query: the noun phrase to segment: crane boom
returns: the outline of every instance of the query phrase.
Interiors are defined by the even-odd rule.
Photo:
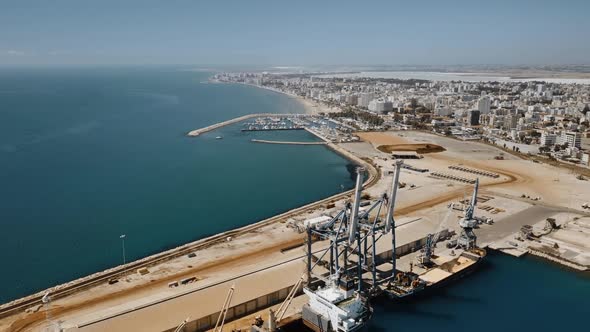
[[[235,285],[232,285],[227,295],[217,320],[214,330],[214,332],[222,332],[225,321],[233,295],[235,289]]]
[[[475,207],[477,203],[477,198],[479,183],[479,178],[477,178],[475,184],[474,189],[470,203],[466,210],[465,217],[465,219],[469,220],[473,218],[473,215]]]
[[[394,222],[394,211],[396,198],[399,179],[401,168],[403,164],[403,160],[396,160],[395,165],[395,173],[393,177],[393,181],[390,194],[388,198],[389,202],[388,203],[388,207],[387,214],[385,222],[385,231],[386,233],[390,231],[392,227],[395,227]]]
[[[349,243],[353,244],[355,240],[358,227],[359,208],[360,204],[362,186],[363,178],[363,173],[364,169],[359,167],[357,170],[357,175],[355,191],[354,196],[354,200],[352,204],[352,209],[350,218],[349,229]]]

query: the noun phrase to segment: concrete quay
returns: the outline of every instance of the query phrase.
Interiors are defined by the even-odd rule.
[[[244,121],[249,119],[261,117],[287,117],[291,116],[296,117],[307,117],[313,115],[301,114],[293,114],[271,113],[256,113],[254,114],[250,114],[231,119],[221,122],[205,127],[198,129],[193,130],[187,133],[187,136],[191,137],[195,137],[207,132],[208,132],[230,125]]]
[[[244,121],[253,118],[261,117],[280,116],[285,116],[285,114],[261,113],[256,114],[250,114],[235,118],[221,122],[202,128],[190,131],[187,136],[191,137],[195,137],[207,132],[215,130],[219,128]]]
[[[229,289],[234,285],[235,289],[226,320],[231,321],[257,311],[265,309],[284,300],[301,275],[301,254],[288,257],[285,261],[228,279],[196,287],[182,293],[169,296],[165,298],[154,298],[149,301],[141,300],[133,302],[124,303],[106,310],[95,312],[66,321],[62,327],[66,331],[125,331],[141,329],[143,331],[173,331],[178,324],[185,318],[190,317],[185,329],[189,331],[204,331],[214,326],[226,295]],[[196,286],[201,282],[197,281]],[[264,279],[264,283],[259,282]]]
[[[324,142],[303,142],[283,141],[276,141],[266,140],[252,139],[251,142],[270,144],[275,144],[294,145],[325,145],[328,143]]]
[[[111,330],[116,331],[134,330],[140,328],[144,331],[174,331],[175,327],[186,317],[190,318],[184,328],[189,331],[207,331],[215,325],[224,298],[230,287],[234,286],[235,290],[226,319],[228,323],[240,320],[253,313],[266,314],[269,307],[283,301],[302,275],[303,265],[306,255],[302,246],[281,254],[280,262],[254,269],[228,279],[212,281],[197,281],[194,287],[180,293],[175,293],[163,298],[156,297],[123,303],[119,305],[68,320],[62,326],[63,331],[73,332],[81,331],[86,332]],[[426,242],[425,233],[419,232],[421,238],[415,238],[415,232],[403,233],[400,238],[404,244],[396,248],[397,256],[404,256],[417,250]],[[391,259],[391,248],[387,246],[388,241],[384,240],[381,244],[379,254],[381,260]],[[324,251],[330,245],[324,241],[314,243],[313,249],[314,256]],[[300,308],[291,308],[290,315],[300,314]],[[321,266],[317,268],[327,273]]]

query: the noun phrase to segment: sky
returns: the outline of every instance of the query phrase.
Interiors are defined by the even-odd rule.
[[[528,64],[590,64],[590,0],[567,0],[555,1],[535,0],[407,1],[346,1],[298,0],[294,1],[222,0],[116,0],[0,0],[0,65],[93,64],[188,64],[301,66],[312,65],[415,65]]]

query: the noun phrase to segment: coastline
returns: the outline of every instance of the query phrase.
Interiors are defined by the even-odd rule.
[[[99,286],[112,280],[117,280],[142,268],[149,268],[197,251],[206,249],[224,242],[229,238],[249,235],[265,227],[269,227],[292,216],[316,209],[324,204],[331,203],[350,196],[354,190],[350,189],[288,210],[262,220],[254,221],[250,224],[232,229],[189,242],[124,264],[115,266],[50,287],[0,304],[0,320],[19,311],[39,305],[44,294],[51,293],[53,299],[60,299],[90,288]],[[310,131],[311,134],[317,136],[323,140],[322,142],[277,142],[258,140],[259,143],[309,145],[325,145],[331,150],[353,163],[362,166],[367,169],[369,175],[363,183],[364,189],[369,188],[376,184],[380,176],[380,172],[369,162],[333,144],[318,134]],[[195,137],[205,132],[215,130],[221,125],[243,121],[247,118],[265,116],[276,116],[281,114],[259,114],[255,113],[232,119],[203,128],[191,131],[185,135]],[[319,108],[310,101],[302,97],[264,87],[243,83],[239,83],[280,93],[295,99],[304,106],[305,114],[312,115],[317,114]],[[326,106],[320,105],[329,110]]]
[[[218,243],[219,246],[222,246],[224,242],[230,242],[228,241],[223,241],[224,238],[227,239],[229,235],[232,239],[231,242],[233,243],[231,246],[236,247],[240,247],[242,243],[251,243],[254,241],[251,239],[246,240],[242,237],[243,233],[235,233],[231,234],[224,234],[220,236]],[[178,279],[195,275],[201,276],[206,274],[200,272],[190,271],[180,277],[171,277],[170,281]],[[260,232],[261,234],[267,231],[257,228],[253,228],[250,233]],[[221,253],[221,249],[217,247],[217,248],[210,247],[205,249],[215,250],[217,253]],[[278,232],[272,233],[267,233],[271,236],[275,237],[274,236],[278,237],[282,233]],[[327,147],[336,147],[345,150],[345,148],[339,145],[331,144]],[[208,255],[200,251],[199,257],[207,256]],[[274,225],[280,224],[280,221],[275,219]],[[228,278],[230,279],[223,279],[224,283],[234,279]],[[161,282],[165,288],[165,283],[170,280],[166,280]],[[276,255],[284,255],[284,252],[279,252],[281,253]],[[291,243],[288,245],[293,245],[297,243],[295,242]],[[265,250],[266,253],[270,252],[270,250]],[[151,272],[156,273],[156,270]],[[284,248],[288,247],[286,244]],[[230,245],[226,244],[229,248]],[[378,170],[378,166],[376,169]],[[377,177],[381,177],[380,175]],[[301,211],[302,213],[305,211]],[[242,241],[244,242],[237,242]]]
[[[341,110],[338,106],[330,107],[321,103],[308,99],[304,97],[286,92],[268,87],[248,83],[234,82],[226,82],[215,80],[211,80],[209,81],[214,83],[231,84],[239,84],[257,88],[266,90],[281,94],[292,98],[302,105],[304,112],[303,114],[314,115],[318,115],[321,113],[331,113],[340,112]]]

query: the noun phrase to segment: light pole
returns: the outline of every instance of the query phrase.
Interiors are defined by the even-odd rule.
[[[120,237],[122,245],[122,250],[123,264],[127,263],[126,262],[125,249],[125,239],[126,235],[125,234],[121,234]]]

